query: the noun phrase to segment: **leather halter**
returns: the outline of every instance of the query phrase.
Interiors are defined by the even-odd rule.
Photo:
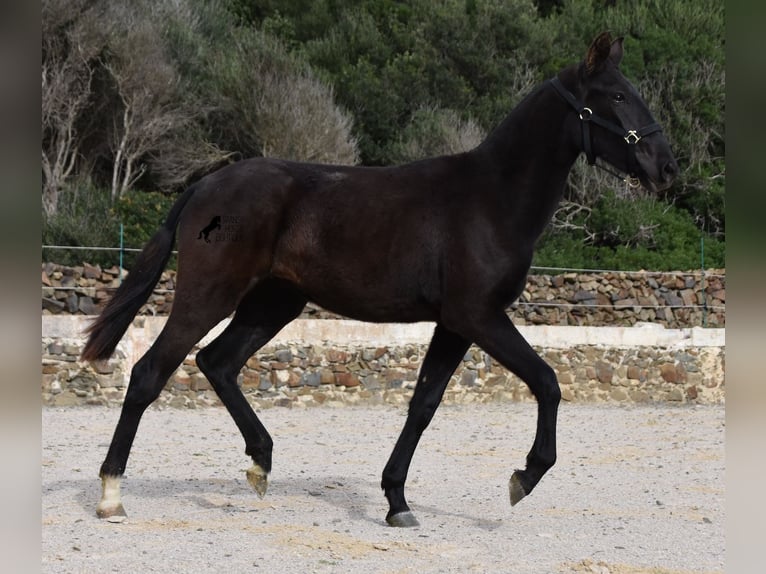
[[[627,155],[628,177],[624,178],[617,174],[601,166],[597,166],[627,182],[633,186],[638,185],[636,175],[638,171],[638,163],[636,159],[635,146],[642,138],[662,130],[661,126],[655,122],[635,130],[625,128],[613,122],[600,117],[582,103],[578,101],[574,95],[564,87],[558,77],[553,77],[549,81],[556,91],[577,113],[581,121],[582,145],[582,150],[585,154],[589,165],[596,165],[596,156],[593,150],[590,131],[591,122],[612,132],[622,137],[628,146]]]

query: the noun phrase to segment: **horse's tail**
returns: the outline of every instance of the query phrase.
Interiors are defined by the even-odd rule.
[[[163,225],[146,244],[135,260],[130,272],[117,290],[100,315],[86,330],[89,336],[81,355],[82,360],[91,361],[109,358],[141,307],[148,299],[160,277],[170,257],[174,244],[177,223],[184,208],[197,186],[192,185],[173,205]]]

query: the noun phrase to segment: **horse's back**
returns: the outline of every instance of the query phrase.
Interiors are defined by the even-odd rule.
[[[313,300],[342,314],[361,319],[377,321],[410,321],[432,319],[438,298],[438,272],[446,224],[444,211],[437,202],[430,201],[424,178],[406,177],[401,168],[349,168],[319,167],[309,177],[298,175],[298,185],[302,188],[297,201],[288,207],[274,253],[273,275],[292,281]]]
[[[291,282],[310,299],[342,314],[370,321],[407,321],[434,320],[439,312],[445,269],[449,264],[448,249],[464,231],[459,222],[471,221],[471,205],[482,205],[475,196],[477,190],[461,183],[467,171],[464,156],[453,156],[400,166],[380,168],[310,164],[263,158],[241,161],[205,177],[184,215],[179,243],[180,263],[228,273],[249,274],[250,281],[273,277]],[[209,244],[198,239],[200,232],[218,215],[222,226],[211,233]]]

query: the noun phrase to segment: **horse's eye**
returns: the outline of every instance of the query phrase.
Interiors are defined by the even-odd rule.
[[[614,101],[619,103],[620,102],[624,102],[625,100],[625,95],[621,92],[615,92],[613,96]]]

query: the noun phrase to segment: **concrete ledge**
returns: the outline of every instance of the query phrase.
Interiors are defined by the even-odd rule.
[[[641,346],[680,348],[699,347],[725,347],[725,328],[706,329],[699,327],[679,329],[667,329],[657,324],[643,323],[633,327],[548,326],[518,326],[519,330],[532,346],[562,349],[582,345],[595,345],[619,348]],[[346,320],[298,319],[287,325],[274,339],[272,343],[290,343],[301,342],[305,344],[333,343],[344,346],[358,344],[368,346],[387,345],[428,344],[434,329],[434,323],[388,324],[377,324]],[[73,316],[42,316],[42,337],[47,338],[84,339],[84,330],[95,317]],[[133,328],[142,328],[148,344],[161,332],[167,317],[140,317],[134,320]],[[202,340],[199,346],[205,346],[221,333],[228,323],[228,318],[210,331]]]

